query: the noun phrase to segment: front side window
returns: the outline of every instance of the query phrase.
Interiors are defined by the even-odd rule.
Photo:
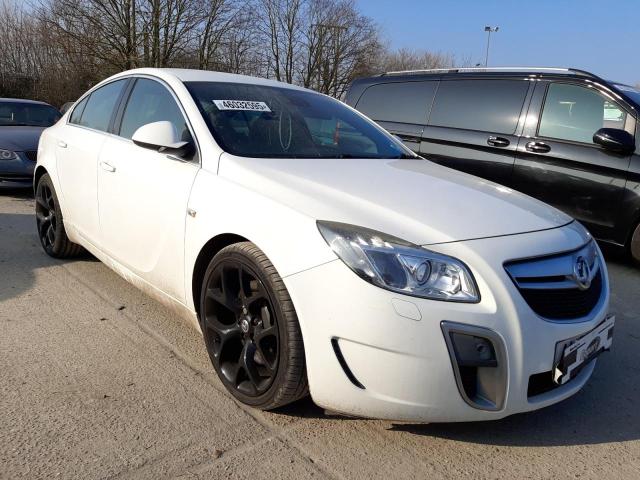
[[[197,104],[214,138],[225,151],[235,155],[247,157],[331,158],[414,158],[415,155],[377,127],[338,101],[312,92],[294,89],[259,85],[213,82],[187,82],[187,87]]]
[[[0,102],[0,126],[35,126],[48,127],[54,124],[61,117],[60,112],[50,105],[34,103],[10,101],[12,102]]]
[[[114,109],[118,102],[122,90],[127,80],[121,79],[110,83],[92,92],[88,99],[78,124],[90,128],[102,131],[107,131]]]
[[[549,85],[538,131],[539,136],[563,140],[585,143],[593,143],[593,136],[600,128],[613,128],[624,129],[628,115],[619,105],[605,97],[594,89],[571,84],[554,83]]]
[[[128,101],[122,119],[119,135],[130,140],[138,128],[147,124],[162,121],[168,121],[173,124],[180,138],[184,141],[189,141],[190,135],[184,117],[171,93],[160,83],[151,79],[139,78],[136,82]]]

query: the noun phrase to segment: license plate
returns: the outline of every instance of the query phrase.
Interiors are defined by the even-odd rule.
[[[615,316],[610,315],[594,329],[582,336],[560,342],[556,345],[556,358],[554,362],[554,382],[561,385],[566,383],[577,375],[582,368],[601,353],[610,349],[612,343],[615,320]]]

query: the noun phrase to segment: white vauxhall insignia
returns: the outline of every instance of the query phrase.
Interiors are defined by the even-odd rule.
[[[609,285],[606,267],[597,245],[581,225],[556,210],[517,192],[440,166],[416,156],[365,117],[334,99],[297,87],[263,79],[201,71],[142,69],[117,74],[93,88],[55,125],[41,135],[35,179],[37,228],[44,250],[53,257],[71,257],[85,248],[135,285],[183,312],[202,333],[211,361],[226,389],[240,401],[261,409],[273,409],[310,394],[318,406],[352,415],[424,422],[489,420],[550,405],[579,391],[593,372],[596,356],[611,346],[614,318],[608,314]]]

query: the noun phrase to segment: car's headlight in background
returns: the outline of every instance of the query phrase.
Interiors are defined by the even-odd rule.
[[[389,235],[365,228],[336,222],[317,221],[318,227],[325,240],[342,261],[361,277],[377,286],[396,292],[430,299],[460,302],[479,302],[478,290],[471,273],[463,263],[455,258],[434,252]]]
[[[0,149],[0,160],[14,160],[18,158],[16,153],[12,151]]]

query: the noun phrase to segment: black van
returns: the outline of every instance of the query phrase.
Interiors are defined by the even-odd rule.
[[[403,140],[413,151],[435,162],[485,178],[528,194],[557,207],[582,222],[598,240],[628,248],[636,260],[640,261],[640,125],[639,119],[640,91],[632,87],[607,81],[582,70],[550,68],[469,68],[461,69],[393,72],[354,81],[344,100]]]

